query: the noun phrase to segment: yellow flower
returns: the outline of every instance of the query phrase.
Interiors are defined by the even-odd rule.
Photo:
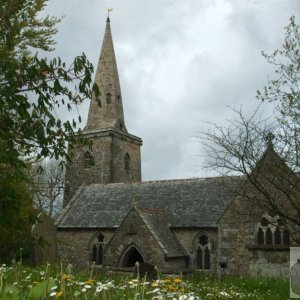
[[[174,285],[171,284],[167,286],[169,290],[175,290],[175,289]]]
[[[89,280],[85,281],[85,284],[92,286],[94,284],[94,280],[92,279],[87,279]]]
[[[59,291],[59,293],[58,291],[55,297],[56,299],[60,298],[63,294],[64,292],[63,291]]]
[[[174,283],[181,283],[183,281],[179,278],[175,278],[174,281]]]
[[[66,281],[70,281],[71,280],[71,276],[69,275],[64,274],[63,279]]]
[[[158,287],[158,282],[153,282],[151,285],[151,287]]]
[[[165,278],[164,281],[166,283],[171,283],[171,280],[169,278]]]

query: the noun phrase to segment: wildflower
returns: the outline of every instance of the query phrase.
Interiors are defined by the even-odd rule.
[[[52,297],[56,296],[57,292],[55,291],[50,293],[50,297]]]
[[[54,290],[58,288],[58,286],[54,286],[50,289],[53,290]]]
[[[175,289],[174,285],[171,284],[167,286],[169,290],[175,290]]]
[[[40,275],[43,276],[45,275],[45,272],[44,271],[40,271]]]
[[[84,288],[89,289],[91,288],[91,285],[86,284],[85,286],[84,284]]]
[[[145,294],[151,294],[159,292],[161,290],[158,288],[155,289],[151,291],[149,291]]]
[[[81,289],[81,290],[84,294],[87,290],[85,287]]]
[[[72,279],[71,275],[68,275],[64,274],[63,276],[63,280],[68,281],[70,281]]]
[[[59,291],[56,295],[55,297],[56,299],[60,298],[63,294],[63,291]]]
[[[91,286],[94,284],[94,280],[93,279],[89,279],[84,283]]]
[[[179,278],[175,278],[174,281],[174,283],[181,283],[183,281]]]
[[[218,295],[226,296],[226,297],[230,295],[226,292],[224,291],[222,291],[218,293],[220,294]]]

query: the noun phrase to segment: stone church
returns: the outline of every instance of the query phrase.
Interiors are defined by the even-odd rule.
[[[117,270],[128,270],[133,268],[136,261],[152,264],[164,272],[181,272],[193,270],[207,274],[251,275],[282,275],[287,276],[289,268],[289,249],[291,242],[288,230],[276,225],[280,218],[259,209],[251,217],[236,213],[236,208],[248,211],[249,205],[245,195],[253,192],[248,179],[241,177],[223,177],[141,182],[141,139],[127,131],[123,111],[123,102],[113,44],[109,18],[108,18],[100,57],[97,68],[95,80],[100,90],[100,95],[92,97],[86,126],[83,131],[83,138],[92,141],[92,146],[74,145],[70,149],[73,160],[66,173],[66,185],[64,199],[64,208],[56,222],[59,259],[80,268],[85,268],[94,264],[98,268]],[[274,150],[270,140],[260,161],[261,169],[268,168],[269,162],[281,164],[285,164]]]

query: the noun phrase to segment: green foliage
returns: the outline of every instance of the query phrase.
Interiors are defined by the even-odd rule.
[[[47,296],[47,294],[49,294],[51,290],[55,285],[55,280],[52,278],[48,278],[43,281],[32,287],[29,292],[28,297],[33,298],[43,298]]]
[[[59,57],[53,59],[41,58],[37,51],[51,51],[54,44],[53,36],[56,32],[55,26],[60,19],[48,17],[40,18],[38,14],[46,6],[47,0],[2,0],[0,14],[0,138],[0,163],[16,164],[21,162],[21,157],[30,156],[45,157],[49,156],[57,158],[66,156],[66,142],[73,139],[78,120],[62,121],[57,118],[58,111],[62,108],[70,110],[85,99],[91,97],[91,77],[93,69],[84,54],[75,58],[74,62],[69,67]]]
[[[185,276],[177,275],[160,276],[155,280],[151,280],[147,278],[136,278],[129,274],[125,276],[113,274],[106,275],[103,273],[93,276],[89,273],[74,273],[69,266],[66,268],[49,265],[34,269],[30,268],[25,268],[20,264],[16,264],[12,267],[8,267],[4,266],[0,267],[0,299],[26,299],[30,298],[39,299],[108,299],[106,300],[129,299],[143,300],[150,299],[181,299],[197,300],[204,299],[219,300],[224,299],[247,300],[277,300],[288,299],[289,283],[287,280],[276,278],[226,277],[221,280],[214,277],[205,277],[193,274]],[[9,294],[11,298],[6,298]]]
[[[295,17],[291,16],[289,25],[285,29],[285,38],[281,49],[277,49],[270,55],[262,52],[268,63],[276,67],[277,78],[270,80],[263,91],[257,91],[257,98],[262,101],[277,102],[278,104],[278,109],[281,115],[283,121],[290,122],[291,125],[300,125],[300,84],[299,86],[300,78],[300,31],[299,26],[295,21]]]
[[[70,121],[63,121],[58,118],[60,111],[70,110],[86,98],[90,98],[92,91],[91,85],[93,68],[84,54],[75,58],[72,64],[68,66],[59,57],[51,59],[43,58],[42,55],[53,50],[54,43],[53,36],[57,31],[56,24],[61,20],[49,16],[41,17],[40,13],[47,4],[47,0],[0,0],[0,250],[0,258],[10,260],[23,247],[23,252],[30,248],[29,238],[32,208],[32,196],[27,189],[26,166],[25,159],[51,157],[68,159],[67,150],[67,142],[71,142],[76,135],[76,125],[81,120],[79,116]]]
[[[19,173],[12,168],[0,164],[0,256],[3,262],[8,262],[14,258],[19,259],[20,257],[27,258],[31,255],[33,251],[31,233],[31,227],[34,221],[34,216],[36,215],[36,211],[32,207],[32,196],[23,177],[19,178]]]

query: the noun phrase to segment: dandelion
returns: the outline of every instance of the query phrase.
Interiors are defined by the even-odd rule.
[[[59,291],[59,293],[58,291],[55,297],[56,299],[60,298],[63,294],[63,291]]]
[[[85,287],[81,289],[81,292],[85,293],[87,290]]]

